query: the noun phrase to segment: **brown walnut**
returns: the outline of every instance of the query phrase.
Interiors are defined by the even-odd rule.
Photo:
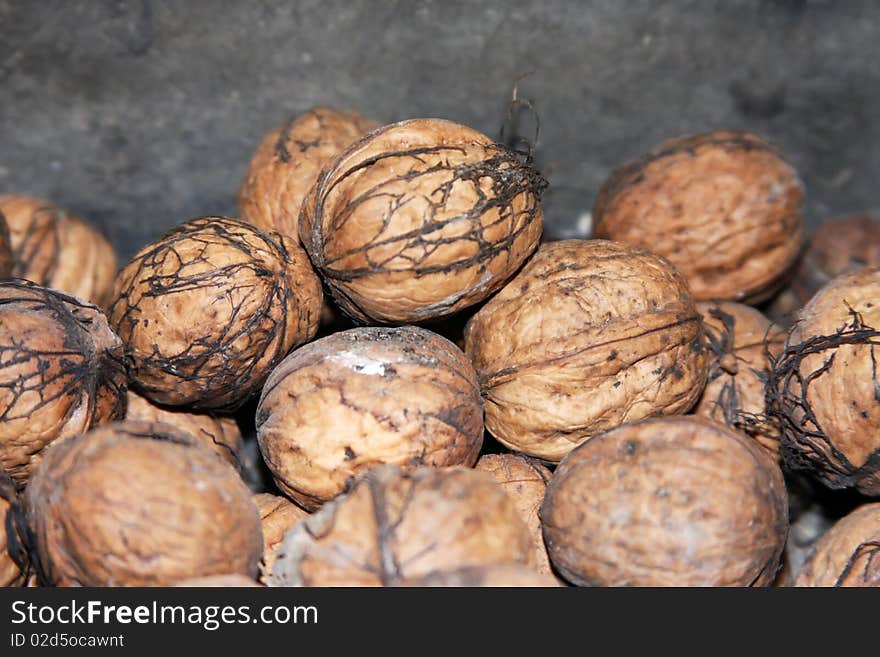
[[[708,381],[702,396],[693,410],[694,414],[705,416],[750,435],[773,454],[779,456],[779,431],[777,426],[767,418],[765,402],[765,385],[770,369],[770,356],[777,356],[781,350],[785,334],[758,311],[748,306],[733,302],[702,302],[697,304],[697,310],[702,314],[707,336],[707,342],[712,359],[710,363]]]
[[[315,336],[322,299],[320,284],[300,246],[277,233],[266,233],[242,221],[219,217],[205,217],[186,222],[137,253],[118,275],[108,319],[127,347],[132,388],[155,403],[201,410],[234,410],[259,390],[269,373],[293,347]]]
[[[622,426],[593,438],[574,450],[560,464],[550,482],[541,511],[547,548],[554,566],[567,580],[578,585],[611,586],[768,586],[774,579],[784,546],[788,525],[786,492],[780,468],[767,451],[745,435],[705,418],[689,416],[670,418],[656,418]]]
[[[263,541],[263,556],[261,564],[261,571],[267,575],[271,574],[277,551],[287,531],[298,521],[308,517],[309,513],[285,498],[268,493],[261,493],[252,496],[261,516]]]
[[[513,499],[531,534],[535,553],[535,562],[537,571],[547,575],[553,574],[543,539],[541,522],[538,513],[544,498],[547,483],[553,474],[547,468],[534,460],[515,454],[486,454],[477,461],[475,469],[487,472],[496,480]]]
[[[10,516],[15,513],[14,507],[18,499],[16,483],[0,468],[0,587],[20,586],[24,581],[24,574],[19,566],[19,561],[22,555],[16,554],[15,543],[18,537],[13,518]]]
[[[494,564],[447,571],[436,571],[424,576],[403,582],[402,586],[421,587],[477,587],[481,588],[492,587],[514,587],[518,588],[533,587],[557,587],[561,584],[548,573],[539,572],[528,566],[516,564]]]
[[[819,539],[796,576],[794,585],[800,587],[880,587],[880,503],[862,505],[840,520]]]
[[[14,267],[14,258],[11,243],[11,237],[8,224],[0,207],[0,279],[6,279],[11,277]]]
[[[196,576],[239,574],[255,579],[262,550],[260,516],[248,490],[236,471],[213,450],[173,426],[156,423],[127,421],[107,425],[83,435],[52,446],[31,478],[26,494],[28,520],[35,539],[37,556],[48,583],[61,586],[166,586]]]
[[[0,209],[5,215],[9,225],[14,263],[12,275],[54,289],[65,292],[103,308],[110,300],[117,264],[115,251],[107,239],[89,223],[44,200],[20,195],[0,196]]]
[[[253,156],[238,193],[238,203],[240,218],[264,230],[274,231],[298,240],[298,221],[304,198],[316,181],[323,166],[366,133],[378,127],[378,123],[365,118],[354,112],[325,108],[314,108],[299,115],[265,135]]]
[[[122,342],[110,329],[104,316],[98,308],[68,295],[21,280],[0,282],[0,464],[19,484],[24,484],[46,446],[53,442],[84,432],[99,424],[124,417],[126,406],[126,377]]]
[[[350,491],[325,504],[320,510],[295,525],[286,535],[278,552],[270,584],[277,586],[393,586],[434,572],[494,564],[518,564],[533,566],[534,549],[529,533],[512,500],[488,474],[460,467],[402,470],[394,465],[378,466],[356,482]]]
[[[856,487],[867,495],[880,495],[880,392],[880,375],[877,364],[880,348],[880,268],[874,267],[839,276],[820,290],[801,311],[789,334],[783,351],[775,363],[766,389],[768,408],[781,426],[783,457],[791,468],[809,471],[831,488]]]
[[[385,462],[408,467],[474,465],[483,439],[482,402],[475,372],[465,355],[453,343],[427,330],[414,327],[389,328],[361,327],[329,335],[292,352],[274,371],[265,385],[257,411],[257,434],[261,451],[280,489],[306,508],[313,509],[343,491],[347,483],[366,469]]]
[[[756,135],[743,132],[719,131],[668,141],[641,158],[615,171],[600,191],[593,213],[594,236],[640,245],[668,258],[686,277],[696,300],[721,299],[752,302],[765,298],[780,286],[798,254],[803,240],[802,216],[803,186],[797,174],[774,147]]]
[[[665,259],[634,246],[600,240],[546,243],[516,277],[474,315],[465,329],[466,352],[474,363],[484,396],[487,428],[499,441],[514,450],[556,462],[575,446],[599,432],[647,416],[686,413],[701,394],[707,376],[708,360],[703,342],[702,321],[683,278]]]
[[[213,449],[234,467],[239,468],[239,455],[243,439],[237,423],[234,418],[200,413],[192,413],[177,409],[158,406],[136,393],[128,391],[126,419],[169,424],[192,435]]]
[[[380,323],[411,323],[451,315],[488,297],[508,280],[537,247],[543,223],[540,199],[545,183],[536,170],[515,153],[470,128],[440,119],[417,119],[394,124],[369,133],[325,167],[302,207],[299,230],[307,251],[338,305],[355,319]]]

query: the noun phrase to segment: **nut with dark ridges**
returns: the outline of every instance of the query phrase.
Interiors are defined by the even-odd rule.
[[[453,343],[427,330],[414,327],[388,328],[363,327],[333,334],[294,351],[275,369],[267,382],[257,410],[256,426],[260,449],[280,488],[300,504],[312,510],[344,490],[347,483],[370,467],[386,462],[404,467],[474,465],[483,438],[482,403],[474,370],[464,354]]]
[[[242,221],[219,217],[207,217],[186,222],[136,254],[118,275],[108,319],[127,347],[132,388],[155,403],[199,410],[234,410],[260,389],[270,372],[292,348],[312,338],[316,334],[322,297],[320,284],[301,248],[293,241],[276,233],[266,233]]]
[[[648,416],[686,413],[701,394],[707,376],[708,360],[703,341],[703,324],[683,278],[668,261],[640,248],[605,240],[571,241],[545,243],[517,276],[471,318],[465,330],[466,352],[475,365],[485,402],[487,430],[510,449],[557,462],[575,446],[598,432]]]
[[[483,300],[505,283],[537,247],[544,221],[539,199],[546,183],[532,166],[522,161],[519,155],[466,126],[438,119],[414,119],[377,129],[354,144],[326,167],[304,203],[300,219],[300,235],[309,255],[340,308],[359,321],[392,324],[415,323],[453,314]]]
[[[767,451],[745,435],[705,418],[687,416],[671,418],[657,418],[625,425],[595,437],[573,451],[560,464],[550,482],[541,511],[546,546],[556,570],[573,584],[599,586],[767,586],[775,579],[788,528],[787,497],[781,470]]]

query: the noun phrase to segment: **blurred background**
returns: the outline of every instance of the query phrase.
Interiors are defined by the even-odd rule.
[[[248,161],[262,134],[293,115],[318,104],[353,109],[385,123],[424,115],[460,121],[497,138],[516,79],[522,76],[518,94],[533,101],[542,124],[535,158],[551,185],[546,195],[547,235],[554,237],[583,236],[597,191],[612,169],[668,138],[718,128],[750,129],[778,143],[801,174],[807,186],[807,217],[811,226],[839,214],[880,210],[880,39],[880,4],[873,0],[589,0],[429,1],[235,0],[0,0],[0,193],[25,193],[48,198],[93,221],[109,236],[123,259],[176,223],[204,214],[236,215],[235,195]]]

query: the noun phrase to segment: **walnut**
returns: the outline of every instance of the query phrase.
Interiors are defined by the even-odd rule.
[[[358,480],[349,492],[329,502],[307,519],[297,523],[285,536],[275,562],[271,584],[277,586],[393,586],[434,572],[495,564],[518,564],[533,566],[534,549],[529,533],[512,500],[488,474],[460,467],[402,470],[395,466],[378,466]]]
[[[591,439],[570,453],[560,464],[550,482],[541,511],[545,540],[553,565],[568,581],[580,585],[613,586],[767,586],[774,580],[788,529],[786,492],[780,468],[767,451],[745,435],[703,417],[687,416],[651,419],[621,426]]]
[[[276,233],[265,233],[242,221],[219,217],[204,217],[182,224],[136,254],[118,276],[109,313],[110,322],[127,346],[132,387],[153,402],[171,406],[186,406],[195,410],[234,410],[259,390],[272,368],[280,362],[291,348],[315,336],[322,297],[319,282],[299,245]]]
[[[18,538],[13,520],[9,515],[15,512],[14,506],[18,501],[17,489],[13,480],[0,468],[0,587],[20,586],[25,579],[24,574],[19,566],[21,556],[14,547]]]
[[[14,267],[14,258],[11,245],[11,236],[7,222],[1,208],[0,210],[0,279],[6,279],[11,277]]]
[[[765,395],[765,384],[770,368],[770,356],[778,356],[784,341],[784,332],[755,309],[735,302],[701,302],[696,305],[703,317],[710,352],[713,356],[709,369],[708,383],[693,412],[726,424],[751,436],[774,455],[779,454],[779,431],[777,426],[766,418]]]
[[[538,572],[548,575],[553,574],[543,539],[541,523],[538,512],[543,501],[547,483],[553,475],[546,467],[531,459],[516,454],[486,454],[480,458],[476,464],[475,469],[487,472],[496,480],[513,499],[531,534],[535,553],[535,563]]]
[[[439,119],[415,119],[391,125],[369,133],[326,166],[303,204],[299,229],[305,248],[339,306],[357,320],[379,323],[411,323],[451,315],[488,297],[508,280],[537,247],[543,223],[540,197],[546,183],[518,154],[467,127]]]
[[[257,436],[263,457],[280,489],[304,507],[313,509],[342,492],[349,480],[376,464],[389,463],[410,467],[419,466],[474,465],[483,439],[482,404],[475,371],[463,353],[453,343],[427,330],[414,327],[388,328],[362,327],[329,335],[292,352],[274,371],[265,385],[257,411]]]
[[[285,498],[267,493],[262,493],[252,496],[261,516],[263,541],[263,555],[261,571],[267,574],[271,574],[277,551],[287,531],[298,521],[308,517],[308,513]]]
[[[13,276],[29,280],[38,284],[65,292],[103,308],[109,302],[117,267],[116,255],[112,246],[100,232],[87,222],[46,201],[31,197],[16,195],[0,196],[0,209],[5,215],[9,225],[14,261]]]
[[[598,432],[647,416],[685,413],[695,403],[705,385],[709,361],[703,343],[702,322],[682,276],[664,259],[634,246],[601,240],[581,241],[547,242],[515,278],[472,317],[465,330],[466,351],[474,363],[485,399],[486,427],[504,446],[534,456],[557,462],[575,446]]]
[[[838,277],[821,289],[800,312],[788,336],[783,352],[774,363],[766,389],[768,411],[775,416],[781,427],[783,457],[790,468],[809,471],[830,488],[856,487],[867,495],[880,495],[880,397],[877,392],[880,387],[876,350],[880,342],[880,267],[862,269]]]
[[[177,409],[158,406],[136,393],[129,391],[127,399],[127,408],[126,419],[169,424],[192,435],[213,449],[234,467],[239,468],[239,453],[244,440],[235,418],[199,413],[191,413]]]
[[[38,560],[49,583],[61,586],[164,586],[198,576],[238,574],[255,579],[262,550],[260,517],[249,491],[234,469],[211,449],[187,433],[168,425],[137,421],[127,421],[109,424],[51,447],[31,478],[26,494],[28,520],[34,535]]]
[[[228,575],[214,575],[187,579],[173,585],[176,587],[197,588],[235,588],[260,587],[260,584],[251,578],[238,574],[230,574]]]
[[[124,417],[126,406],[126,377],[122,342],[110,329],[104,316],[97,307],[70,296],[20,280],[0,282],[0,464],[20,485],[25,483],[31,470],[51,442],[81,433],[96,425]]]
[[[802,217],[803,187],[798,175],[776,149],[755,134],[720,131],[669,141],[613,173],[600,192],[593,211],[594,236],[640,245],[668,258],[686,276],[696,300],[722,299],[753,302],[765,298],[778,288],[799,253],[803,239]]]
[[[448,571],[436,571],[424,576],[403,582],[402,586],[425,587],[515,587],[519,588],[530,587],[557,587],[561,584],[549,574],[536,571],[531,567],[515,564],[492,564]]]
[[[275,231],[294,239],[298,239],[298,220],[304,198],[317,179],[323,166],[366,133],[378,127],[378,123],[365,118],[356,113],[328,108],[314,108],[299,115],[265,135],[254,154],[238,193],[239,217],[264,230]]]
[[[816,543],[796,577],[794,585],[798,587],[880,587],[880,503],[862,505],[839,521]]]

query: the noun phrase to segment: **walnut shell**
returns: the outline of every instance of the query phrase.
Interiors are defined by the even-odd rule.
[[[306,111],[273,130],[264,136],[252,158],[238,193],[238,203],[240,218],[264,230],[274,231],[294,239],[299,239],[298,228],[299,215],[305,196],[316,181],[323,166],[366,133],[380,125],[354,112],[319,107]]]
[[[811,297],[834,278],[840,275],[853,272],[865,266],[880,266],[880,218],[862,215],[835,218],[822,224],[812,236],[792,278],[790,287],[800,305],[807,303]]]
[[[880,342],[880,268],[874,267],[839,276],[820,290],[801,311],[788,336],[784,351],[775,363],[766,389],[768,408],[781,424],[783,457],[791,468],[808,470],[830,488],[856,487],[867,495],[880,495],[880,398],[877,393],[880,384],[876,350]]]
[[[49,581],[59,586],[164,586],[197,576],[239,574],[255,579],[262,550],[261,519],[249,491],[234,469],[211,449],[171,425],[124,420],[52,446],[33,475],[26,492],[27,517],[34,534],[38,559]]]
[[[259,390],[272,368],[280,362],[291,348],[316,335],[322,296],[319,282],[300,246],[277,233],[265,233],[242,221],[220,217],[204,217],[186,222],[136,254],[118,276],[109,313],[111,324],[127,346],[132,387],[155,403],[201,410],[234,410]]]
[[[424,576],[403,582],[402,586],[419,587],[515,587],[519,588],[530,587],[559,587],[560,583],[547,573],[539,572],[530,567],[516,564],[492,564],[448,571],[436,571]]]
[[[8,517],[18,499],[16,487],[10,476],[0,469],[0,587],[20,586],[24,580],[24,576],[10,548],[15,537],[9,535],[13,529],[12,519]]]
[[[556,462],[578,444],[601,431],[648,416],[685,413],[696,402],[706,382],[709,361],[703,343],[702,322],[683,278],[665,259],[636,247],[602,240],[546,242],[520,273],[470,319],[465,331],[466,351],[475,364],[485,401],[486,426],[493,436],[511,449]]]
[[[765,298],[780,286],[798,254],[803,240],[802,212],[803,186],[797,174],[774,147],[756,135],[743,132],[718,131],[669,141],[613,173],[601,190],[593,210],[594,236],[640,245],[668,258],[686,277],[696,300],[722,299],[753,302]]]
[[[553,572],[544,544],[541,522],[538,513],[544,498],[547,483],[553,475],[548,468],[533,460],[516,454],[485,454],[476,462],[475,469],[487,472],[496,480],[513,499],[522,518],[529,529],[534,547],[536,568],[537,572],[552,576]]]
[[[243,441],[240,429],[234,418],[200,413],[191,413],[177,409],[158,406],[136,393],[129,391],[128,396],[126,419],[169,424],[192,435],[213,449],[234,467],[239,468],[239,455]]]
[[[14,267],[14,258],[11,243],[11,236],[6,218],[0,208],[0,279],[6,279],[11,277]]]
[[[117,259],[113,247],[100,231],[87,222],[46,201],[28,196],[8,195],[0,197],[0,208],[6,216],[9,226],[14,260],[13,275],[72,295],[104,308],[110,300],[117,267]]]
[[[482,402],[475,372],[464,354],[453,343],[427,330],[414,327],[388,328],[362,327],[329,335],[294,351],[275,369],[267,382],[258,407],[256,425],[260,450],[280,489],[304,507],[313,509],[342,492],[349,481],[370,467],[386,462],[408,467],[421,466],[474,465],[483,441]]]
[[[104,316],[98,308],[73,297],[22,280],[0,281],[0,430],[0,464],[19,484],[24,484],[46,446],[55,441],[84,432],[99,424],[124,417],[126,406],[126,376],[122,343],[110,329]]]
[[[440,119],[416,119],[393,124],[369,133],[326,166],[304,203],[300,219],[300,235],[311,258],[339,306],[355,319],[380,323],[409,323],[451,315],[483,300],[504,284],[538,246],[543,220],[540,199],[545,183],[538,173],[513,152],[470,128]]]
[[[784,342],[784,332],[755,309],[735,302],[699,302],[696,307],[703,317],[710,352],[713,357],[709,367],[708,381],[702,396],[693,410],[694,414],[708,417],[750,435],[775,456],[779,455],[779,428],[767,418],[765,400],[765,383],[771,367],[769,356],[777,357]]]
[[[175,587],[198,588],[237,588],[260,587],[262,586],[250,577],[238,574],[231,574],[227,575],[214,575],[194,578],[190,578],[174,584]]]
[[[880,512],[880,503],[862,505],[836,523],[815,545],[796,577],[794,585],[798,587],[880,587]]]
[[[615,586],[767,586],[774,580],[784,546],[788,525],[786,492],[780,468],[768,453],[751,439],[723,425],[699,416],[652,419],[622,426],[593,438],[573,451],[561,462],[549,484],[541,512],[547,548],[554,566],[568,581],[580,585]]]
[[[267,493],[261,493],[252,496],[261,516],[263,541],[263,555],[261,569],[267,576],[271,573],[277,552],[286,532],[298,521],[308,517],[309,513],[291,502],[285,498]]]
[[[277,586],[391,586],[438,571],[494,564],[532,564],[534,549],[529,533],[512,500],[488,474],[460,467],[402,470],[394,465],[376,467],[355,483],[350,491],[329,502],[307,519],[297,523],[286,535],[277,556],[270,584]]]

